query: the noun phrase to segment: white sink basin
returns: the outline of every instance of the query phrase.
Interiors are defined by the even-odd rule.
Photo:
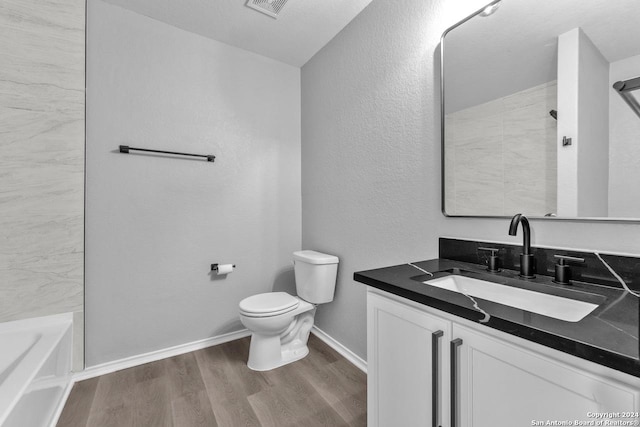
[[[508,286],[486,281],[458,275],[452,275],[423,282],[428,285],[460,293],[470,297],[476,297],[539,314],[570,322],[577,322],[593,311],[598,305],[591,303],[571,299]]]

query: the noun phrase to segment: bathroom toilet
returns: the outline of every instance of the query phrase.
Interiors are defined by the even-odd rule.
[[[262,293],[245,298],[239,303],[240,319],[244,326],[252,332],[249,355],[247,364],[250,369],[258,371],[270,370],[303,358],[308,354],[307,340],[313,323],[317,304],[327,303],[333,301],[339,259],[335,256],[308,250],[293,252],[294,267],[297,297],[284,292],[276,292]]]

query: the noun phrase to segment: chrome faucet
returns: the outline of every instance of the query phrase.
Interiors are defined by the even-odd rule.
[[[535,267],[534,262],[535,260],[533,254],[531,254],[530,239],[530,227],[528,219],[523,214],[517,214],[512,218],[509,230],[509,235],[516,236],[518,226],[521,222],[523,231],[523,251],[520,256],[520,276],[526,278],[534,278],[534,271]]]

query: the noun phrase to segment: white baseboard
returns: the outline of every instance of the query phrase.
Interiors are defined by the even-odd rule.
[[[250,330],[245,329],[238,331],[229,333],[222,335],[151,352],[97,365],[86,369],[73,375],[72,382],[80,381],[115,372],[121,370],[167,358],[213,346],[246,337],[251,335]],[[311,332],[357,367],[357,368],[366,373],[367,371],[367,365],[365,361],[339,342],[314,325]]]
[[[209,347],[235,340],[251,335],[250,331],[245,329],[233,332],[222,335],[172,347],[126,358],[90,367],[73,375],[73,382],[80,381],[148,363]]]
[[[366,374],[367,372],[367,362],[354,353],[342,344],[314,325],[312,328],[311,332],[321,340],[327,344],[359,369]]]

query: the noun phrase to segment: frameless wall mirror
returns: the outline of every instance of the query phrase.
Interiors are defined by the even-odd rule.
[[[640,220],[640,32],[640,6],[637,0],[503,0],[494,2],[447,30],[441,39],[443,211],[447,216],[475,216],[508,217],[520,212],[532,217],[622,220]]]

